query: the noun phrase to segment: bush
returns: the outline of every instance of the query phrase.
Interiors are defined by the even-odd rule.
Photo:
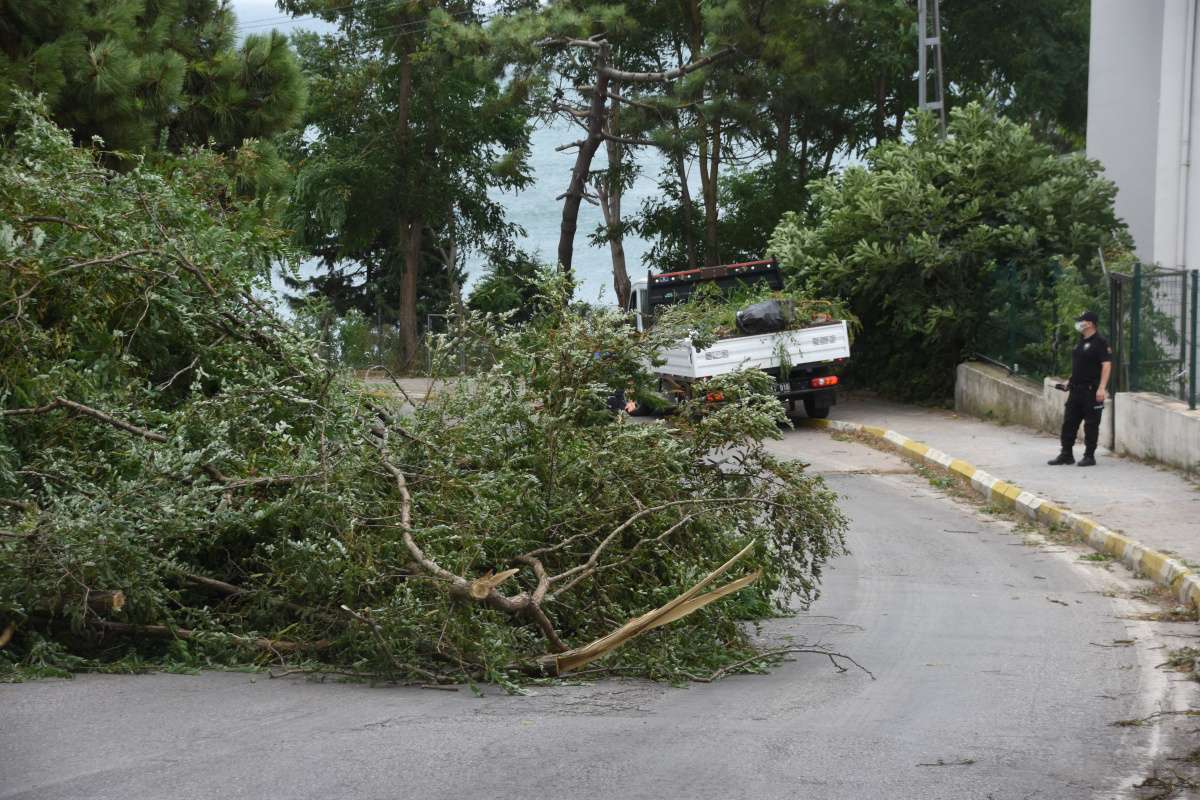
[[[769,253],[780,259],[791,278],[814,296],[844,298],[864,325],[852,363],[853,375],[903,399],[942,400],[952,395],[955,364],[976,351],[987,351],[988,337],[1004,324],[1010,303],[1020,303],[1046,318],[1054,301],[1056,275],[1061,265],[1071,264],[1087,295],[1098,299],[1104,289],[1097,254],[1099,248],[1128,249],[1131,244],[1124,226],[1113,211],[1114,185],[1101,176],[1099,164],[1080,155],[1058,156],[1049,146],[1038,142],[1028,128],[973,105],[952,112],[946,138],[940,138],[934,119],[922,114],[910,125],[908,141],[884,143],[869,154],[864,166],[853,166],[816,186],[812,221],[788,214],[772,236]],[[1019,301],[1005,284],[1010,267],[1021,290]]]

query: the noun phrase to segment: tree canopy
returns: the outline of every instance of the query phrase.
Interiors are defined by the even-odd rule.
[[[480,25],[478,3],[457,1],[401,7],[345,4],[323,14],[340,26],[336,35],[300,35],[296,42],[313,90],[306,125],[309,133],[296,139],[294,151],[299,167],[288,218],[300,246],[320,258],[327,272],[311,285],[345,307],[353,307],[382,322],[398,325],[405,359],[417,351],[418,313],[443,312],[461,282],[461,256],[466,249],[500,248],[512,232],[501,207],[488,195],[489,189],[523,187],[529,180],[525,165],[529,128],[526,86],[519,81],[503,81],[504,63],[492,52],[490,39]],[[323,4],[290,1],[285,7],[295,12],[322,12]]]
[[[1058,273],[1069,266],[1093,302],[1103,291],[1100,249],[1129,249],[1128,233],[1112,207],[1117,188],[1100,174],[1100,165],[1082,155],[1061,156],[1035,136],[1031,128],[972,105],[952,111],[945,139],[927,114],[909,122],[910,141],[886,142],[868,153],[864,162],[816,184],[811,220],[788,212],[770,239],[770,253],[781,261],[791,278],[813,295],[844,298],[864,326],[857,343],[852,369],[869,383],[906,398],[943,400],[952,392],[955,366],[965,357],[982,350],[986,338],[1023,297],[1053,304]],[[1050,319],[1052,307],[1043,304],[1035,311]]]
[[[87,0],[23,0],[0,5],[0,108],[12,108],[15,90],[42,94],[54,118],[83,143],[99,135],[108,148],[136,153],[166,145],[174,150],[211,142],[224,151],[239,148],[246,139],[267,139],[298,124],[305,104],[306,88],[296,60],[284,36],[276,32],[249,36],[237,47],[235,39],[235,17],[227,0],[118,0],[98,4]]]

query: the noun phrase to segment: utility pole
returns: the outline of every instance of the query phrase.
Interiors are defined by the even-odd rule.
[[[946,112],[944,92],[943,67],[939,5],[939,0],[918,0],[918,107],[923,110],[936,110],[939,115],[941,131],[944,137],[946,129]],[[936,99],[930,100],[929,84],[929,58],[932,53],[934,63],[936,90]],[[932,5],[932,20],[929,17],[930,5]],[[932,21],[932,32],[928,27]]]

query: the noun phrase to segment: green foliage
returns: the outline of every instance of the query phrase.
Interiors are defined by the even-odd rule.
[[[885,391],[907,398],[941,399],[950,395],[956,362],[980,349],[981,341],[1006,315],[1009,301],[1000,281],[1011,267],[1019,283],[1047,303],[1054,302],[1054,284],[1060,264],[1069,264],[1094,297],[1102,289],[1098,248],[1129,247],[1129,238],[1112,207],[1116,187],[1100,176],[1099,165],[1081,156],[1060,156],[1033,136],[1031,130],[972,105],[951,114],[948,137],[940,138],[930,117],[918,118],[911,128],[912,141],[887,143],[868,154],[866,163],[820,183],[815,192],[814,220],[808,225],[796,214],[787,215],[772,237],[770,249],[804,290],[816,295],[843,298],[864,325],[852,365],[855,373]]]
[[[15,92],[42,93],[55,121],[72,131],[76,141],[86,143],[98,135],[113,150],[145,153],[165,144],[174,151],[211,142],[224,152],[240,148],[246,139],[267,140],[299,123],[306,99],[305,83],[285,38],[277,33],[248,36],[238,48],[235,41],[236,18],[226,0],[117,0],[100,4],[81,0],[35,0],[7,4],[0,25],[0,109],[12,108]],[[273,153],[264,143],[259,152],[268,159]],[[7,114],[0,111],[0,124],[12,123]]]
[[[328,297],[339,313],[353,307],[381,323],[398,325],[406,358],[416,352],[419,321],[457,301],[463,278],[461,255],[469,249],[499,248],[514,232],[489,191],[525,187],[529,123],[526,86],[521,80],[503,81],[505,67],[481,25],[476,2],[413,3],[402,9],[378,3],[328,3],[291,0],[281,5],[294,13],[319,13],[339,26],[336,35],[300,34],[295,40],[312,92],[304,133],[292,138],[291,156],[298,169],[287,217],[300,247],[321,261],[326,273],[295,287]]]
[[[737,328],[736,314],[749,305],[770,300],[778,300],[793,307],[793,317],[789,327],[796,329],[831,320],[848,320],[854,329],[859,324],[842,301],[814,297],[798,289],[774,290],[763,281],[742,285],[734,291],[723,291],[714,283],[700,284],[687,301],[660,308],[656,323],[670,330],[687,331],[697,349],[704,349],[719,339],[740,335]]]
[[[467,305],[476,311],[507,316],[512,322],[527,322],[533,314],[541,277],[548,268],[523,251],[516,250],[510,254],[494,253],[488,263],[483,274],[474,285],[468,298]]]
[[[559,277],[542,283],[537,317],[521,328],[472,311],[455,333],[439,338],[435,356],[461,353],[465,342],[488,369],[401,413],[328,368],[319,353],[319,319],[284,323],[253,299],[272,260],[288,256],[283,235],[258,205],[230,202],[220,157],[194,152],[165,177],[141,168],[114,174],[25,103],[17,133],[0,154],[0,480],[0,631],[13,624],[17,635],[0,653],[0,673],[14,679],[89,669],[135,671],[155,666],[176,671],[292,660],[366,675],[425,681],[466,677],[511,685],[531,660],[550,650],[550,634],[526,611],[542,568],[553,578],[540,607],[555,634],[574,646],[673,598],[750,541],[758,543],[743,568],[764,570],[754,586],[628,644],[614,662],[641,675],[677,679],[692,670],[732,664],[752,651],[740,622],[772,614],[791,598],[812,599],[825,561],[841,550],[844,521],[821,479],[767,453],[761,441],[777,435],[782,413],[754,373],[723,378],[729,402],[711,414],[681,415],[677,424],[639,425],[605,407],[613,388],[649,379],[642,370],[672,330],[636,334],[619,313],[567,306],[568,285]],[[514,566],[520,572],[481,603],[469,600],[468,581]],[[122,590],[128,602],[115,612],[88,603],[101,590]]]

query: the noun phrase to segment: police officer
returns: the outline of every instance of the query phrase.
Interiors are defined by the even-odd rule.
[[[1048,463],[1052,465],[1075,464],[1073,449],[1080,423],[1084,425],[1085,453],[1078,466],[1095,466],[1095,450],[1098,442],[1099,426],[1104,406],[1111,369],[1111,349],[1108,342],[1098,333],[1098,315],[1092,311],[1086,311],[1078,317],[1074,327],[1083,335],[1073,351],[1071,376],[1067,385],[1057,387],[1068,392],[1061,435],[1061,453]]]

